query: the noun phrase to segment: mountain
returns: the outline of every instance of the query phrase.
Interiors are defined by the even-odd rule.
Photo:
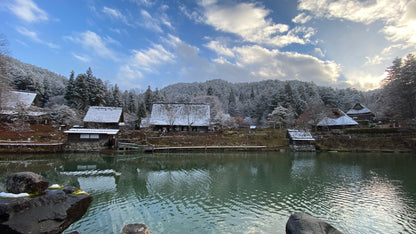
[[[24,91],[35,92],[41,97],[43,104],[49,103],[50,99],[56,99],[56,97],[63,96],[65,92],[65,88],[68,80],[65,76],[60,75],[50,71],[30,64],[24,63],[18,60],[8,56],[4,56],[7,66],[7,75],[10,79],[12,83],[12,88],[20,91]]]

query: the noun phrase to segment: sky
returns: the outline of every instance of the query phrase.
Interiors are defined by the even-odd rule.
[[[371,90],[379,87],[386,74],[386,70],[395,58],[404,58],[407,54],[416,52],[416,0],[250,0],[106,0],[69,0],[65,1],[47,0],[8,0],[0,2],[0,31],[8,40],[9,55],[23,62],[38,66],[68,77],[72,70],[76,74],[85,73],[89,66],[96,77],[117,85],[124,90],[134,89],[145,90],[149,86],[160,89],[168,85],[183,82],[202,82],[214,79],[221,79],[231,82],[253,82],[272,79],[285,80],[299,80],[336,88],[355,88],[361,90]]]

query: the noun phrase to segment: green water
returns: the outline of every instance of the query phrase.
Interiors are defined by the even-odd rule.
[[[0,156],[1,190],[4,190],[5,175],[18,171],[32,171],[42,174],[52,183],[76,186],[90,193],[95,200],[83,218],[71,226],[66,232],[77,230],[80,233],[119,233],[124,225],[131,223],[145,223],[149,228],[150,233],[284,233],[287,220],[291,213],[298,211],[310,214],[327,221],[344,233],[416,233],[416,155],[412,154],[298,153],[198,153],[176,154],[127,154],[109,155],[87,154],[13,155]]]

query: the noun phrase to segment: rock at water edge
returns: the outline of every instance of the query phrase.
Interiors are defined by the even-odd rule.
[[[292,214],[287,222],[286,227],[286,233],[289,234],[343,234],[331,225],[322,220],[307,214],[301,212],[297,212]]]
[[[38,174],[31,172],[17,172],[19,173],[15,173],[8,176],[6,182],[6,190],[9,192],[17,194],[22,193],[37,194],[42,193],[48,188],[49,182],[42,176]]]

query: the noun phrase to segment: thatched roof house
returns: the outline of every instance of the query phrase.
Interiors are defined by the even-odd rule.
[[[362,104],[360,103],[356,103],[346,114],[355,120],[373,121],[371,120],[373,120],[375,116],[370,109],[369,109]]]
[[[2,104],[2,108],[5,109],[15,109],[20,107],[21,108],[28,109],[33,103],[36,97],[36,93],[32,93],[16,91],[10,91],[8,95]]]
[[[165,129],[169,131],[191,131],[189,130],[198,131],[207,131],[210,125],[210,106],[206,104],[182,103],[168,103],[164,104],[153,104],[152,110],[149,122],[149,124],[160,130]]]
[[[327,113],[327,117],[323,118],[317,125],[319,129],[323,130],[342,129],[351,127],[359,125],[358,124],[358,123],[339,109],[335,108],[336,109],[332,109]]]
[[[42,122],[45,123],[49,121],[50,119],[49,113],[42,110],[34,106],[34,102],[39,98],[36,93],[23,92],[19,91],[9,91],[6,96],[2,100],[0,114],[0,118],[2,121],[15,122],[16,118],[22,118],[23,115],[25,120],[32,123],[38,123]]]
[[[119,128],[119,124],[123,122],[124,122],[124,118],[122,108],[120,107],[107,107],[95,106],[91,106],[88,111],[83,120],[84,124],[87,128],[108,128],[115,129]]]

